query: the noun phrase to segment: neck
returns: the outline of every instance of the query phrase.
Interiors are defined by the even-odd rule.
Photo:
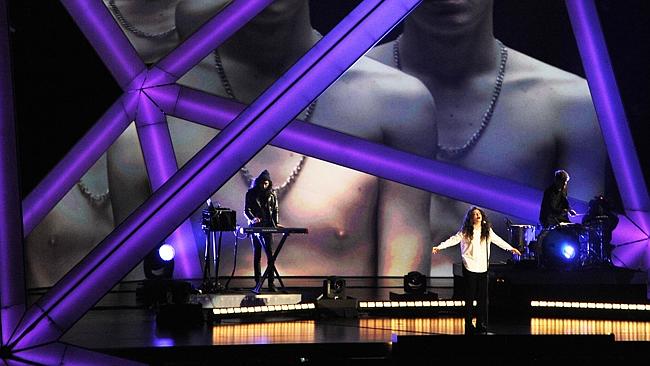
[[[278,16],[273,18],[264,12],[260,14],[261,19],[256,18],[240,30],[218,49],[223,57],[230,58],[254,67],[260,71],[275,75],[280,74],[294,63],[301,57],[318,41],[319,37],[313,30],[309,20],[309,10],[306,2],[300,8],[293,10],[291,16]]]
[[[498,67],[499,48],[492,32],[492,16],[485,16],[480,22],[457,32],[444,33],[433,27],[426,21],[414,15],[414,19],[409,19],[405,24],[404,29],[400,42],[400,57],[402,68],[415,74],[424,74],[441,81],[450,80],[457,82],[462,79],[468,79],[474,76],[493,71]]]

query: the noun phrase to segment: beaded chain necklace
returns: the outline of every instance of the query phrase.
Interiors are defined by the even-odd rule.
[[[224,88],[227,95],[232,99],[236,99],[234,91],[230,82],[225,72],[222,61],[216,49],[213,53],[215,67],[219,76],[221,83]],[[307,157],[302,154],[297,164],[287,178],[278,186],[273,187],[273,189],[279,197],[283,192],[287,190],[292,183],[296,180],[300,173]],[[251,187],[255,178],[250,172],[247,166],[245,164],[239,171],[242,177],[250,188]],[[307,107],[303,120],[305,122],[309,122],[317,105],[317,100],[315,100]]]
[[[115,0],[109,0],[108,3],[109,8],[113,13],[121,26],[125,29],[140,38],[157,39],[164,38],[169,36],[176,32],[176,26],[173,26],[169,29],[165,31],[157,33],[151,33],[141,30],[136,27],[126,19],[121,11],[115,3]]]
[[[488,106],[482,117],[480,125],[477,131],[462,145],[458,147],[451,147],[438,144],[438,158],[454,159],[463,155],[473,147],[477,143],[485,129],[491,120],[496,105],[502,89],[508,56],[508,50],[501,41],[497,40],[500,50],[500,61],[497,73],[496,80]],[[395,67],[402,70],[402,66],[400,58],[400,51],[399,47],[401,35],[393,42],[393,59]]]

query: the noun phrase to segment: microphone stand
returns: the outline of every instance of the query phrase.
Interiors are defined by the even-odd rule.
[[[486,275],[485,302],[485,334],[488,334],[489,318],[489,263],[490,265],[489,258],[489,247],[491,243],[491,242],[486,240]]]

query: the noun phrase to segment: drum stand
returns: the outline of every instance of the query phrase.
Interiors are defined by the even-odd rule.
[[[582,265],[597,265],[608,264],[609,261],[604,252],[605,246],[604,239],[603,224],[599,222],[599,223],[589,226],[587,243]]]

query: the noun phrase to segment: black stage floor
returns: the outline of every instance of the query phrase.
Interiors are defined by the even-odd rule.
[[[438,300],[390,301],[391,293],[404,296],[402,278],[346,278],[346,300],[328,300],[332,311],[324,312],[322,307],[295,312],[234,315],[192,323],[180,307],[175,308],[180,321],[162,324],[156,321],[160,308],[145,306],[136,294],[139,283],[122,283],[61,338],[63,342],[151,365],[201,365],[224,364],[250,365],[367,364],[411,364],[453,361],[547,364],[551,362],[634,361],[650,352],[650,308],[638,309],[649,301],[629,296],[616,300],[617,292],[603,291],[606,296],[574,298],[570,300],[552,302],[562,307],[553,310],[538,308],[524,312],[517,312],[507,305],[509,296],[517,299],[516,306],[522,306],[519,279],[529,289],[558,280],[556,276],[547,273],[538,277],[529,272],[524,280],[521,273],[503,266],[499,268],[493,266],[492,271],[490,320],[490,335],[466,336],[457,296],[457,279],[435,278],[429,280],[429,292],[437,295]],[[285,278],[285,293],[301,293],[303,303],[318,303],[324,277],[300,278]],[[248,278],[235,278],[228,293],[248,293],[253,281]],[[590,301],[597,304],[610,303],[609,309],[597,309],[580,304]],[[629,273],[628,282],[635,282],[647,274],[643,273]],[[585,288],[592,292],[599,276],[589,276],[593,282]],[[502,285],[516,281],[516,286],[504,290]],[[607,275],[603,275],[604,288],[609,288]],[[638,283],[618,283],[623,287],[630,285],[637,287]],[[419,303],[432,306],[413,307]],[[497,301],[494,296],[506,296]],[[355,305],[355,311],[346,308]],[[626,277],[618,273],[615,278]]]

